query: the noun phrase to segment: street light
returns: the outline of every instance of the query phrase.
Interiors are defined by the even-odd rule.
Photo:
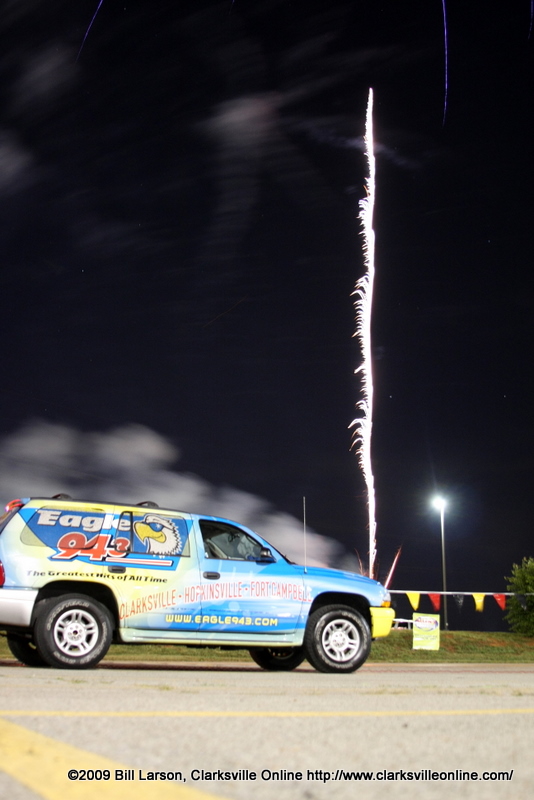
[[[445,499],[437,495],[432,501],[433,507],[440,512],[441,530],[442,563],[442,577],[444,597],[444,629],[448,631],[447,603],[446,574],[445,543],[445,528],[444,524],[445,510],[447,503]]]

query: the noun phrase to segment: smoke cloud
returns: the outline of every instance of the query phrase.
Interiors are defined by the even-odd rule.
[[[302,523],[290,515],[275,509],[266,500],[236,488],[214,486],[196,475],[175,471],[173,467],[179,459],[181,452],[161,435],[141,425],[128,424],[107,432],[83,432],[68,426],[35,420],[0,440],[0,493],[4,503],[16,497],[49,496],[63,492],[77,499],[129,503],[151,500],[163,507],[195,513],[221,516],[238,521],[256,531],[292,560],[302,564],[304,551]],[[312,565],[342,566],[356,570],[356,563],[348,564],[340,545],[333,540],[312,531],[307,531],[307,564]]]

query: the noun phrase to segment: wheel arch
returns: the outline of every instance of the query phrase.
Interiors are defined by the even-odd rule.
[[[372,625],[369,601],[363,596],[354,594],[339,592],[324,592],[314,598],[309,611],[309,616],[320,608],[332,605],[341,605],[349,607],[359,612],[364,618],[368,624],[371,631]]]
[[[73,594],[82,594],[100,603],[107,608],[111,615],[115,633],[119,624],[118,606],[114,594],[109,586],[94,582],[74,581],[54,581],[41,588],[36,599],[32,620],[32,627],[35,620],[35,616],[39,601],[51,598],[60,598],[66,595]]]

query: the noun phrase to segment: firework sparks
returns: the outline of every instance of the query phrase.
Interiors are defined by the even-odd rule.
[[[359,341],[363,363],[354,372],[361,375],[361,400],[355,405],[361,415],[349,425],[354,428],[353,439],[353,446],[357,446],[358,461],[367,487],[369,528],[369,578],[374,576],[376,548],[375,496],[371,457],[371,445],[373,393],[371,342],[371,319],[374,277],[374,242],[373,217],[375,190],[375,163],[373,141],[373,93],[370,89],[367,108],[365,141],[369,175],[365,183],[366,197],[360,201],[360,209],[359,218],[362,226],[365,273],[357,282],[353,293],[356,316],[356,328],[354,336]]]

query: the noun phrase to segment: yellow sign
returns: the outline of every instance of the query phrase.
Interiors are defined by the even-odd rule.
[[[413,613],[413,649],[435,650],[439,650],[440,644],[440,617],[436,614],[427,614]]]

